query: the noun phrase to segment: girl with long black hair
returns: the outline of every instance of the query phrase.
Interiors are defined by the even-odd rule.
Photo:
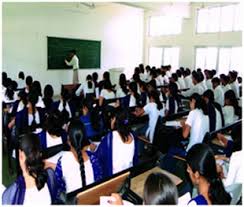
[[[68,193],[90,184],[101,179],[103,174],[102,169],[95,155],[85,149],[86,143],[86,138],[84,132],[84,127],[82,123],[78,120],[72,120],[68,128],[68,143],[70,147],[70,151],[66,151],[59,160],[56,167],[55,171],[58,177],[63,177],[66,184],[66,192]]]
[[[222,182],[218,175],[217,170],[216,163],[213,152],[209,146],[205,144],[197,144],[191,147],[186,156],[187,167],[187,171],[190,177],[193,184],[197,186],[198,192],[199,195],[191,200],[188,204],[207,205],[215,205],[226,204],[224,205],[230,204],[231,197],[225,190]]]
[[[14,183],[5,190],[2,196],[2,204],[15,205],[13,204],[24,205],[31,205],[38,204],[47,205],[54,204],[58,202],[59,193],[57,193],[62,191],[62,189],[58,189],[57,181],[53,170],[50,169],[44,170],[44,164],[42,158],[41,150],[39,140],[37,135],[32,133],[23,135],[19,147],[19,157],[18,157],[21,169],[21,174]]]

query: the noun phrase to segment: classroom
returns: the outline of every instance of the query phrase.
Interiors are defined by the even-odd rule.
[[[65,1],[15,2],[7,0],[1,3],[2,9],[2,136],[1,173],[2,181],[0,191],[3,205],[115,205],[242,205],[242,181],[243,167],[241,161],[243,156],[242,147],[242,53],[242,14],[243,4],[239,1],[135,1],[117,2]]]

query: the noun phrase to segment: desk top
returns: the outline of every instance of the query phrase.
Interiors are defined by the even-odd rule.
[[[158,172],[162,173],[166,175],[170,178],[171,178],[173,182],[177,185],[178,185],[183,182],[182,181],[180,178],[164,170],[163,170],[159,167],[155,167],[131,179],[131,190],[135,192],[135,193],[141,197],[143,197],[143,194],[144,184],[146,180],[149,175],[149,174],[154,173],[158,173]]]

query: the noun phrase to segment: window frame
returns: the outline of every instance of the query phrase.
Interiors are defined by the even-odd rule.
[[[223,5],[216,5],[210,6],[203,8],[197,8],[196,11],[197,13],[195,23],[196,23],[195,26],[195,34],[199,35],[200,34],[211,34],[218,33],[235,32],[240,32],[242,31],[241,28],[238,30],[233,29],[235,28],[235,16],[233,16],[232,22],[232,26],[231,30],[227,31],[221,31],[222,15],[222,8],[228,6],[235,5],[239,5],[240,7],[240,2],[234,2],[234,3]],[[219,22],[218,31],[214,32],[209,32],[208,29],[208,25],[207,27],[207,31],[205,32],[198,32],[199,11],[202,9],[207,9],[207,10],[215,8],[219,8],[218,7],[220,8],[220,18]],[[235,15],[235,12],[234,13]]]

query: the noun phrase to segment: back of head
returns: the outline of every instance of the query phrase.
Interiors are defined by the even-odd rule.
[[[199,76],[199,73],[195,71],[192,72],[192,77],[194,78],[197,83],[199,83],[201,79]]]
[[[92,80],[92,76],[91,75],[87,75],[86,79],[88,84],[88,88],[91,89],[93,85]]]
[[[25,78],[24,72],[22,71],[20,71],[18,75],[18,78],[24,80]]]
[[[75,55],[76,54],[76,50],[74,49],[73,49],[69,52]]]
[[[130,82],[129,84],[129,88],[133,93],[137,93],[137,83],[135,82]]]
[[[182,72],[179,68],[176,72],[177,76],[180,77],[182,76]],[[183,70],[184,70],[184,69],[183,68]]]
[[[49,84],[47,84],[44,88],[44,98],[52,99],[51,98],[53,97],[54,93],[53,87]]]
[[[199,94],[195,93],[190,97],[190,101],[195,100],[195,108],[198,109],[202,109],[202,110],[205,115],[209,115],[208,114],[207,106],[205,102]]]
[[[37,95],[42,96],[42,92],[41,85],[39,81],[34,81],[32,84],[32,90],[34,90],[39,94]]]
[[[28,99],[31,104],[32,104],[32,107],[35,107],[36,103],[37,105],[38,99],[38,95],[40,95],[36,92],[38,91],[33,90],[32,89],[28,95]]]
[[[103,79],[106,80],[110,80],[110,73],[107,71],[106,70],[103,74]]]
[[[27,86],[31,86],[33,81],[33,78],[31,76],[27,76],[26,79],[26,84]]]
[[[176,83],[172,82],[170,82],[168,86],[169,88],[169,90],[172,96],[175,97],[178,95],[178,87]]]
[[[178,75],[175,73],[173,73],[171,77],[172,77],[175,82],[179,81],[178,80]]]
[[[21,151],[23,151],[26,157],[26,161],[25,162],[26,168],[31,176],[35,179],[35,182],[38,190],[42,189],[44,186],[47,180],[47,174],[45,170],[44,169],[44,164],[42,160],[40,144],[39,140],[38,135],[31,133],[27,134],[24,134],[21,139],[20,141],[20,145],[19,147]]]
[[[157,109],[160,110],[164,107],[163,106],[161,102],[160,103],[159,92],[157,90],[153,90],[151,91],[150,91],[148,95],[149,97],[149,99],[153,99],[157,105]]]
[[[95,83],[98,79],[98,73],[97,72],[93,72],[92,74],[92,78]]]
[[[64,121],[62,117],[62,113],[57,109],[56,109],[52,111],[46,116],[46,119],[44,124],[44,128],[50,135],[54,135],[58,137],[60,137],[62,133],[63,130],[62,127],[64,123]]]
[[[71,145],[75,150],[77,154],[79,163],[80,165],[80,171],[81,175],[82,187],[86,186],[86,178],[84,166],[84,161],[81,152],[82,149],[85,145],[85,140],[84,127],[82,123],[78,120],[72,120],[68,128],[68,132],[69,140]]]
[[[219,85],[220,85],[220,79],[217,77],[216,77],[212,79],[211,82],[216,84]]]
[[[148,176],[144,185],[144,192],[143,196],[144,204],[147,205],[176,205],[178,202],[178,196],[177,189],[175,185],[169,177],[161,173],[153,173]]]
[[[212,90],[209,89],[207,90],[203,93],[203,97],[209,98],[208,99],[212,104],[214,101],[214,94]]]
[[[128,113],[125,111],[123,111],[116,114],[116,121],[115,125],[116,129],[119,133],[123,141],[124,142],[128,141],[128,136],[130,135],[131,129],[129,123],[128,117]]]
[[[218,175],[216,167],[216,162],[214,156],[214,154],[210,147],[206,144],[197,144],[193,146],[192,147],[188,152],[186,158],[187,163],[190,167],[193,172],[193,173],[198,172],[201,176],[205,178],[210,185],[209,187],[208,194],[212,204],[229,204],[231,199],[230,195],[225,191],[223,184],[221,180],[218,176]]]

